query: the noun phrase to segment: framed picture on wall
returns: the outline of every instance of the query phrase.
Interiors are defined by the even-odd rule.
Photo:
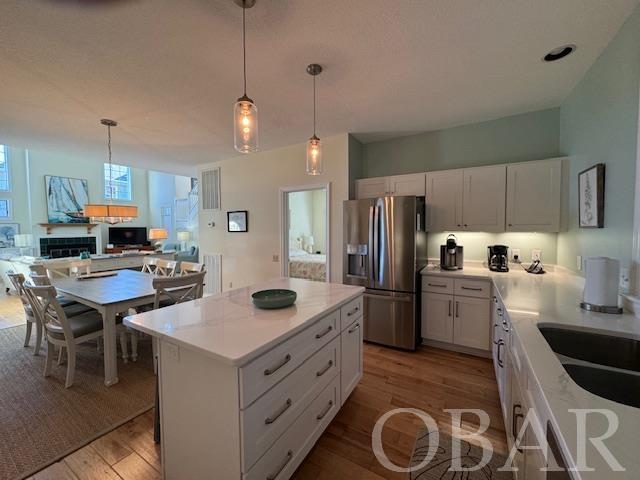
[[[15,235],[19,234],[20,230],[20,225],[17,223],[0,223],[0,248],[10,248],[15,246]]]
[[[604,228],[604,190],[605,168],[605,164],[597,164],[579,173],[578,185],[579,203],[579,228]]]
[[[81,216],[84,206],[89,203],[88,182],[86,179],[80,179],[47,175],[45,177],[45,187],[47,203],[47,211],[48,223],[89,223],[89,219]]]
[[[228,232],[248,232],[248,211],[244,210],[242,211],[231,211],[227,212],[228,228]]]

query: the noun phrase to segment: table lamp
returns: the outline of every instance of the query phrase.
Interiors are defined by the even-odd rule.
[[[34,253],[31,250],[33,246],[33,234],[15,234],[14,237],[14,245],[20,248],[20,254],[25,256],[24,250],[28,250],[30,254]]]
[[[188,231],[178,231],[177,234],[177,239],[180,243],[180,249],[185,251],[186,247],[186,243],[190,238],[190,232]]]
[[[148,235],[149,240],[154,240],[157,242],[152,242],[157,250],[161,248],[162,242],[159,240],[164,240],[168,238],[168,233],[166,229],[162,228],[151,228],[149,231],[149,237]]]

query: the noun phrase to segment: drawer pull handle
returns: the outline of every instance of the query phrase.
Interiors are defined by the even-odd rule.
[[[498,342],[497,349],[497,362],[499,366],[499,367],[504,368],[504,364],[501,355],[502,352],[501,349],[505,344],[504,342],[501,338]]]
[[[285,365],[291,360],[291,355],[287,354],[281,362],[277,365],[273,367],[265,369],[264,371],[264,375],[267,376],[274,374],[276,372]]]
[[[348,330],[348,333],[353,333],[359,329],[360,328],[360,324],[358,323],[356,323],[355,326]]]
[[[326,373],[333,365],[333,361],[331,359],[326,366],[315,374],[317,375],[315,376],[320,377]]]
[[[266,480],[276,480],[276,479],[289,463],[293,457],[293,451],[291,450],[290,449],[287,453],[286,457],[282,463],[278,468],[277,471],[269,475],[267,475]]]
[[[316,417],[318,421],[322,420],[329,412],[334,404],[332,400],[328,402],[328,404],[324,411],[317,415]]]
[[[455,317],[458,318],[459,318],[459,301],[456,301],[455,304]]]
[[[292,400],[289,398],[286,402],[284,406],[272,416],[265,419],[265,425],[269,425],[273,423],[283,414],[290,408],[292,404]]]
[[[452,300],[449,300],[448,303],[448,316],[451,317],[452,315]]]
[[[333,329],[333,327],[332,326],[328,326],[326,330],[322,332],[315,335],[315,339],[319,339],[330,333]]]
[[[445,288],[448,286],[445,284],[438,284],[428,283],[428,286],[441,288]]]
[[[357,313],[359,310],[360,309],[359,306],[356,306],[353,310],[347,313],[348,318],[349,317]]]
[[[481,287],[468,287],[463,285],[461,288],[463,290],[477,291],[481,291],[484,289]]]

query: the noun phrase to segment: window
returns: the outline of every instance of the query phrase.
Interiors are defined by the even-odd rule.
[[[11,201],[8,199],[0,199],[0,219],[8,219],[12,218],[11,207]]]
[[[104,163],[104,174],[105,196],[106,199],[125,200],[132,200],[131,175],[131,167],[114,164],[111,165],[111,170],[109,163]]]
[[[0,191],[10,191],[9,166],[9,160],[8,147],[0,144]]]

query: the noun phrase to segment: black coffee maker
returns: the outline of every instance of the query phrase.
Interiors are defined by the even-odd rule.
[[[488,247],[488,266],[491,271],[502,272],[509,272],[508,263],[508,246],[502,245],[494,245]]]

